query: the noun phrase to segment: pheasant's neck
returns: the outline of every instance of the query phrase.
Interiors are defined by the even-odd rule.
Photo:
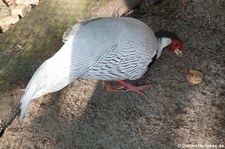
[[[166,37],[161,37],[163,38],[158,38],[159,46],[157,55],[157,59],[160,57],[162,52],[164,48],[168,46],[172,41],[171,39]]]

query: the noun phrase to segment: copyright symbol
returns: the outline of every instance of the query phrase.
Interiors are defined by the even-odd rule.
[[[178,148],[181,148],[183,146],[180,144],[178,144]]]

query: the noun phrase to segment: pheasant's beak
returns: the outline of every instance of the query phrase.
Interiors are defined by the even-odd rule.
[[[175,53],[178,57],[182,57],[182,51],[178,50],[180,49],[175,49]]]

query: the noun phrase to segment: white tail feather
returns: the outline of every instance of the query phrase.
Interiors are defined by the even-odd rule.
[[[20,108],[21,110],[19,118],[21,121],[23,119],[28,107],[32,101],[33,100],[33,96],[35,92],[36,89],[29,89],[31,88],[27,89],[25,93],[21,99],[21,104]]]
[[[21,102],[20,110],[21,108],[20,117],[19,115],[20,120],[22,120],[26,112],[28,107],[35,97],[33,96],[37,96],[36,94],[41,85],[43,86],[45,84],[42,84],[44,82],[40,80],[44,77],[45,77],[46,73],[45,69],[46,70],[48,70],[47,64],[48,66],[48,61],[45,61],[37,70],[32,77],[25,90],[25,92],[21,99],[20,104]],[[42,96],[44,94],[43,92]]]
[[[34,99],[44,95],[48,93],[57,91],[63,88],[72,82],[77,79],[79,74],[75,73],[76,72],[80,72],[79,70],[75,69],[76,68],[80,68],[75,66],[78,66],[74,64],[74,69],[72,69],[72,62],[71,58],[72,54],[71,41],[65,44],[54,56],[44,62],[36,71],[32,77],[26,88],[25,93],[21,99],[21,108],[20,106],[21,111],[20,116],[19,115],[21,121],[22,120],[26,112],[29,105]]]

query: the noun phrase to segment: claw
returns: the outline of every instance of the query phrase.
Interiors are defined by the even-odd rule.
[[[107,94],[107,92],[124,92],[122,93],[130,91],[136,93],[145,97],[146,98],[147,98],[146,94],[143,92],[139,90],[141,90],[151,87],[151,85],[149,84],[139,86],[135,86],[125,82],[126,81],[116,81],[120,86],[116,88],[114,87],[109,83],[105,81],[102,81],[103,86],[106,88],[106,93],[104,94]]]
[[[103,86],[106,90],[105,95],[109,92],[127,92],[127,90],[126,90],[115,88],[109,83],[106,81],[102,81],[102,84]]]
[[[177,49],[175,49],[175,53],[178,57],[182,57],[182,51],[181,51]]]

